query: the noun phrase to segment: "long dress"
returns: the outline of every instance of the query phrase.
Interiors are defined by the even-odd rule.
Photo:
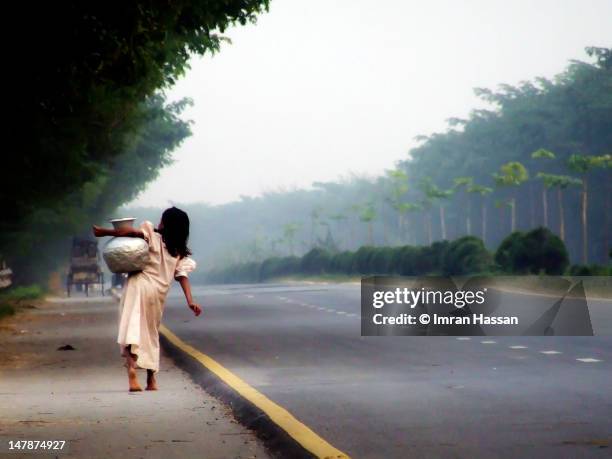
[[[159,330],[166,297],[173,279],[184,276],[195,269],[196,265],[195,261],[189,257],[180,258],[171,256],[166,247],[160,234],[155,232],[152,222],[144,221],[140,226],[149,245],[149,260],[143,271],[130,274],[123,292],[119,308],[119,328],[117,341],[121,348],[121,353],[125,356],[125,347],[130,346],[131,353],[137,355],[136,364],[138,368],[148,369],[157,372],[159,368],[160,349],[159,344]]]

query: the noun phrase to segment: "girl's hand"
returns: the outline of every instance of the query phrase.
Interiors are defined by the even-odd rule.
[[[105,236],[105,232],[103,228],[96,225],[93,225],[92,228],[93,233],[95,237],[101,237]]]
[[[193,312],[196,317],[200,315],[202,311],[202,309],[200,305],[194,302],[190,303],[189,302],[188,306]]]

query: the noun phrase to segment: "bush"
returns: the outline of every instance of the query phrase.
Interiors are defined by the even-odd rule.
[[[301,272],[308,274],[321,274],[329,271],[331,258],[329,252],[321,248],[313,248],[302,257],[301,264]]]
[[[13,287],[5,291],[0,294],[0,299],[13,301],[30,300],[37,299],[41,297],[44,293],[43,289],[38,285],[34,284],[27,286],[21,286]]]
[[[386,275],[391,274],[391,266],[393,255],[395,250],[398,250],[390,247],[380,247],[374,249],[369,260],[369,269],[371,273],[376,274]]]
[[[263,280],[277,277],[290,275],[299,272],[300,268],[300,258],[295,256],[288,256],[286,257],[275,257],[265,260],[261,265],[259,273],[260,279]]]
[[[563,241],[549,230],[541,227],[527,233],[515,232],[502,241],[495,255],[495,262],[506,272],[518,274],[525,274],[529,273],[536,274],[543,272],[552,275],[560,275],[564,273],[569,264],[569,258]]]
[[[7,316],[13,315],[15,312],[15,310],[13,306],[9,304],[0,304],[0,319]]]
[[[608,276],[612,275],[612,268],[606,267],[606,266],[591,264],[593,265],[572,265],[569,270],[569,274],[573,276]]]
[[[373,272],[371,270],[370,259],[374,252],[375,248],[370,246],[362,246],[356,251],[354,258],[354,268],[357,273],[364,275],[370,274]]]
[[[346,251],[333,255],[330,261],[330,271],[337,273],[350,274],[354,271],[354,266],[353,268],[355,256],[354,253],[350,251]]]
[[[397,249],[394,258],[394,269],[397,274],[408,276],[412,276],[417,274],[416,269],[416,261],[420,252],[419,248],[412,246],[404,246]]]
[[[492,266],[492,256],[487,250],[482,240],[473,236],[466,236],[455,240],[449,244],[443,256],[442,269],[443,274],[448,275],[462,275],[487,272]]]

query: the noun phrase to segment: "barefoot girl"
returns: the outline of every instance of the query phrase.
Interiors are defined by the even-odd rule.
[[[94,226],[93,230],[95,237],[112,236],[145,238],[149,245],[149,261],[143,271],[130,274],[123,291],[120,306],[118,341],[126,361],[130,391],[141,391],[136,372],[137,368],[147,369],[147,390],[157,390],[155,374],[159,369],[159,330],[166,296],[173,278],[179,282],[183,290],[189,308],[199,317],[202,308],[192,299],[188,273],[194,270],[196,265],[195,261],[189,257],[190,252],[186,244],[189,236],[189,219],[186,213],[175,206],[164,211],[157,229],[148,221],[143,222],[139,228],[106,229]]]

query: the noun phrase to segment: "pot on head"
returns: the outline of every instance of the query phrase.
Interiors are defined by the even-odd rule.
[[[137,237],[113,237],[105,246],[102,253],[104,259],[110,271],[114,273],[129,273],[143,270],[149,259],[149,246],[145,240]],[[119,218],[110,220],[115,229],[126,228],[131,228],[136,218]]]

